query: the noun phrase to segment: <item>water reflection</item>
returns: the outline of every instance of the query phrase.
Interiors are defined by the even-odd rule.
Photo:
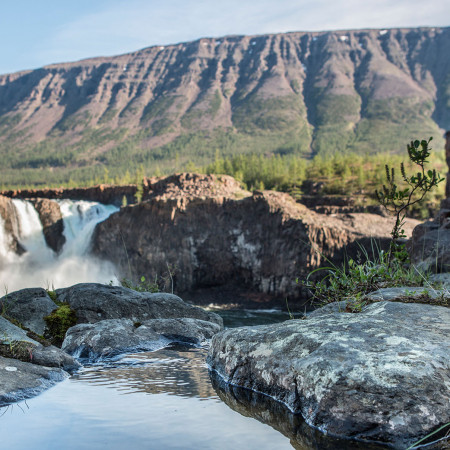
[[[264,325],[283,322],[290,319],[290,316],[288,312],[277,309],[256,310],[248,309],[217,309],[211,308],[210,310],[217,313],[223,318],[225,327],[230,328],[246,326]],[[301,318],[304,314],[296,312],[291,315],[295,318]]]
[[[168,347],[157,351],[132,354],[128,354],[117,361],[108,364],[102,363],[89,366],[73,376],[72,379],[97,385],[107,386],[127,394],[140,392],[151,394],[159,394],[163,393],[187,398],[194,397],[202,399],[212,398],[219,399],[211,385],[205,361],[207,352],[206,348],[195,348],[180,344],[173,344]]]
[[[278,402],[267,396],[246,389],[228,385],[214,372],[210,372],[211,383],[219,397],[223,402],[233,410],[246,417],[250,417],[270,426],[281,433],[289,439],[292,446],[298,450],[354,450],[358,449],[371,450],[376,450],[390,448],[387,446],[363,443],[334,438],[312,428],[305,423],[300,414],[293,414],[282,403]]]
[[[15,404],[0,418],[1,448],[12,449],[78,450],[104,448],[111,450],[133,449],[222,450],[252,449],[265,450],[292,448],[285,436],[259,422],[236,413],[221,401],[211,385],[204,361],[206,349],[173,346],[160,351],[128,355],[113,363],[93,365],[85,368],[77,375],[58,384],[51,389],[28,401],[29,409],[22,407],[23,413]]]

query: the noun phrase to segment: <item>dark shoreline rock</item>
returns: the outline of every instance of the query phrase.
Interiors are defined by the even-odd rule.
[[[87,362],[107,358],[111,358],[129,351],[144,351],[160,349],[174,342],[180,342],[192,345],[199,345],[223,328],[223,319],[216,314],[188,304],[174,294],[139,292],[118,286],[110,286],[92,283],[84,283],[56,290],[58,305],[66,303],[76,312],[78,324],[67,330],[62,350],[53,346],[39,335],[48,331],[43,318],[58,307],[43,288],[33,288],[12,292],[0,300],[1,311],[8,312],[8,316],[0,316],[0,406],[34,396],[68,376],[67,371],[73,372],[82,366],[66,351]],[[17,373],[16,382],[13,373]]]
[[[371,444],[348,439],[339,438],[328,434],[324,434],[319,430],[308,425],[300,414],[292,413],[285,405],[266,395],[244,388],[227,384],[218,373],[210,370],[210,377],[213,388],[222,401],[233,410],[246,417],[251,417],[270,426],[290,439],[291,446],[303,450],[379,450],[386,449],[386,445]]]
[[[134,322],[141,322],[152,319],[187,318],[198,319],[218,324],[222,329],[223,323],[221,317],[216,314],[191,305],[185,302],[178,296],[166,293],[159,293],[139,292],[120,286],[112,286],[95,283],[81,283],[70,287],[55,290],[59,301],[66,303],[76,312],[78,324],[85,323],[94,323],[108,319],[130,319]]]
[[[92,362],[105,359],[109,359],[121,354],[139,351],[153,351],[165,347],[171,343],[185,343],[193,345],[199,345],[222,329],[218,324],[197,319],[183,318],[176,319],[154,319],[145,321],[141,323],[134,323],[129,319],[115,319],[105,320],[91,324],[79,324],[69,329],[62,346],[63,350],[80,360],[85,360]]]
[[[9,293],[0,299],[0,310],[4,311],[6,316],[15,320],[32,331],[39,335],[43,335],[46,325],[44,318],[58,307],[49,296],[46,290],[42,288],[28,288]]]
[[[301,413],[308,424],[333,435],[372,442],[381,442],[399,449],[405,448],[450,420],[450,342],[448,338],[450,331],[450,310],[444,307],[414,304],[380,302],[368,306],[359,314],[318,312],[311,319],[287,321],[281,324],[224,330],[213,337],[207,361],[211,369],[217,371],[228,383],[267,394],[287,405],[292,411]]]
[[[63,370],[58,368],[51,368],[47,367],[6,358],[0,356],[0,407],[36,396],[57,383],[67,378],[69,374]]]

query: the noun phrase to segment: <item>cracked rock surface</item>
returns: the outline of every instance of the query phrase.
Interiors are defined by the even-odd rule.
[[[303,320],[292,320],[279,324],[224,330],[213,337],[208,357],[208,365],[229,383],[267,394],[284,403],[294,412],[300,412],[308,424],[335,435],[372,442],[383,442],[397,448],[405,448],[450,420],[450,308],[420,304],[406,304],[383,301],[369,305],[359,314],[334,312],[328,308],[314,313],[313,317]]]

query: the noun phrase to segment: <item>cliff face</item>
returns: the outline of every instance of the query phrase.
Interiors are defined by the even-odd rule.
[[[73,63],[51,65],[37,70],[0,76],[0,146],[4,170],[28,170],[36,177],[57,177],[55,173],[65,167],[82,171],[105,163],[111,168],[159,165],[166,168],[178,153],[180,164],[190,159],[200,164],[213,157],[217,148],[223,153],[246,151],[310,154],[350,150],[369,152],[384,150],[400,150],[413,135],[441,137],[442,129],[450,128],[450,28],[424,28],[419,29],[367,30],[334,32],[294,33],[257,36],[235,36],[150,48],[115,57],[91,59]],[[37,171],[41,166],[49,169],[44,175]],[[436,148],[443,144],[443,140],[436,142]]]
[[[295,278],[304,279],[310,271],[325,263],[324,257],[337,262],[356,252],[357,243],[368,244],[371,237],[387,242],[392,225],[392,219],[372,214],[339,214],[328,216],[316,213],[297,203],[286,194],[267,191],[251,194],[238,188],[233,179],[184,174],[158,181],[159,191],[148,195],[148,199],[139,204],[123,208],[98,225],[93,236],[93,253],[116,264],[121,275],[138,279],[143,275],[148,279],[167,273],[168,266],[175,267],[175,290],[189,299],[189,293],[198,293],[193,298],[200,302],[199,291],[217,289],[230,292],[235,288],[253,292],[253,298],[258,301],[300,297],[302,285],[296,283]],[[200,195],[191,195],[191,188],[202,183],[204,187]],[[415,221],[411,221],[406,228],[410,231]]]

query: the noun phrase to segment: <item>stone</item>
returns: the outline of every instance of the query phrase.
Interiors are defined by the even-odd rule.
[[[80,324],[70,328],[62,345],[62,349],[78,358],[93,361],[105,358],[110,358],[123,353],[133,351],[152,351],[166,346],[171,342],[180,342],[199,345],[222,329],[218,324],[197,319],[187,318],[180,318],[176,319],[154,319],[145,321],[141,323],[134,323],[129,319],[115,319],[105,320],[91,324]]]
[[[23,254],[26,250],[20,243],[18,239],[18,228],[16,215],[15,211],[14,206],[10,198],[0,195],[0,227],[2,227],[5,233],[4,237],[5,241],[4,243],[6,247],[4,250],[10,250],[19,255]],[[0,269],[2,265],[2,261],[0,261]]]
[[[213,337],[207,360],[211,370],[215,371],[228,383],[266,394],[285,404],[295,413],[301,413],[308,424],[332,435],[368,442],[381,442],[399,449],[403,449],[450,421],[450,309],[438,306],[397,303],[383,301],[366,306],[360,314],[321,311],[305,320],[290,320],[280,324],[224,330]]]
[[[400,301],[405,298],[415,299],[419,300],[419,298],[423,296],[429,298],[431,301],[442,297],[449,299],[450,297],[450,293],[444,289],[445,290],[437,290],[431,287],[424,286],[426,287],[398,287],[384,288],[370,293],[365,297],[370,301]]]
[[[69,376],[63,369],[51,368],[7,358],[0,357],[0,407],[11,403],[16,402],[30,398],[39,394],[43,391],[51,387],[58,382],[63,380]]]
[[[131,272],[138,279],[142,275],[152,279],[156,276],[160,279],[167,275],[167,265],[176,266],[174,281],[176,291],[183,297],[199,301],[198,292],[244,288],[254,297],[256,307],[285,304],[285,300],[305,298],[305,287],[295,279],[305,279],[312,270],[331,261],[338,266],[347,257],[356,257],[361,245],[370,251],[374,240],[380,248],[388,248],[394,218],[364,213],[325,215],[310,210],[285,193],[266,191],[250,193],[241,189],[236,181],[229,177],[216,177],[193,174],[176,174],[163,180],[147,182],[146,200],[137,205],[126,207],[96,226],[93,236],[93,253],[103,259],[113,262],[121,275],[126,276]],[[408,219],[404,229],[409,236],[419,222]],[[204,295],[205,303],[209,304],[208,295]]]
[[[430,225],[429,230],[424,231],[420,229],[421,226],[416,227],[408,246],[412,263],[424,271],[430,271],[435,273],[446,272],[450,272],[450,229],[445,226],[437,226],[435,223],[433,229]]]
[[[33,200],[34,207],[38,213],[43,228],[43,232],[47,245],[56,253],[60,253],[66,241],[64,234],[64,224],[61,210],[58,203],[49,199],[38,198]]]
[[[93,283],[82,283],[70,287],[56,290],[59,301],[68,303],[76,312],[78,323],[95,323],[103,320],[128,318],[135,322],[143,322],[150,319],[167,318],[190,318],[203,320],[218,324],[222,329],[223,321],[219,315],[188,304],[176,295],[164,293],[157,293],[139,292],[119,286],[112,286]]]
[[[31,338],[27,336],[26,331],[13,324],[1,315],[0,317],[0,342],[5,343],[3,342],[21,341],[28,342],[34,345],[38,345],[38,342]]]
[[[440,273],[431,275],[430,280],[431,281],[442,285],[443,289],[448,291],[450,288],[450,273],[446,272],[444,273]]]
[[[44,317],[48,315],[58,307],[51,299],[44,288],[29,288],[9,293],[0,299],[0,310],[9,317],[16,320],[29,329],[39,335],[43,335],[46,325]]]
[[[51,345],[45,346],[28,336],[28,333],[24,330],[11,323],[0,315],[0,344],[6,345],[12,355],[19,359],[38,365],[50,367],[58,367],[70,372],[79,368],[80,364],[71,356],[62,350]]]
[[[52,345],[47,347],[40,345],[32,350],[32,358],[30,362],[39,365],[49,367],[55,367],[60,368],[70,373],[75,371],[81,367],[81,364],[69,354],[62,350]]]
[[[211,383],[217,395],[230,408],[245,417],[250,417],[270,426],[287,437],[294,449],[301,450],[369,450],[385,450],[387,446],[381,445],[355,442],[348,439],[340,439],[323,433],[319,430],[308,425],[299,414],[294,414],[283,404],[266,395],[225,383],[222,378],[214,372],[210,372]]]

